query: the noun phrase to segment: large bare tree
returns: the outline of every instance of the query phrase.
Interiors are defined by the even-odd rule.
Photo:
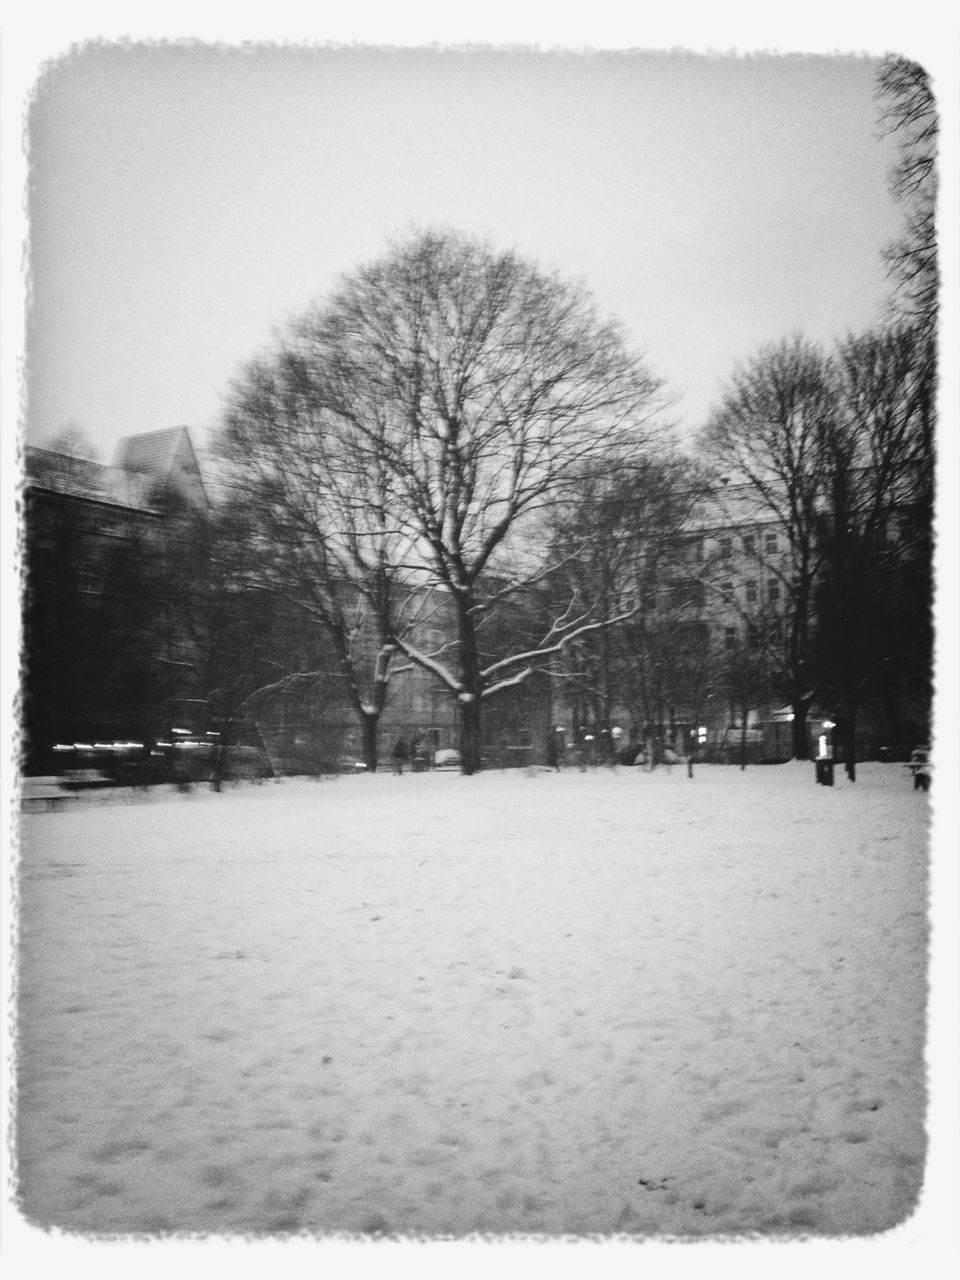
[[[629,350],[618,325],[600,318],[584,289],[483,242],[446,231],[423,231],[393,245],[384,256],[346,277],[331,298],[310,308],[296,324],[282,358],[297,368],[299,387],[246,414],[251,462],[285,438],[282,466],[270,461],[271,474],[282,471],[286,505],[304,510],[297,536],[314,539],[318,556],[347,546],[353,559],[348,574],[366,566],[382,579],[442,594],[457,635],[452,651],[437,657],[421,649],[388,609],[381,614],[385,638],[444,683],[458,704],[464,771],[480,767],[482,702],[525,679],[545,652],[555,651],[585,627],[601,626],[607,620],[569,610],[546,626],[531,647],[486,661],[478,633],[490,608],[539,579],[546,565],[537,541],[545,509],[568,498],[583,477],[636,454],[647,443],[659,401],[659,384]],[[297,459],[305,454],[318,459],[308,473]]]

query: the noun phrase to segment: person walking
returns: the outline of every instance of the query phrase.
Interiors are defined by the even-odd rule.
[[[407,761],[408,755],[407,747],[404,739],[399,737],[393,750],[394,770],[395,774],[402,776],[405,762]]]
[[[930,791],[930,776],[931,772],[929,758],[929,747],[921,746],[914,749],[911,755],[909,766],[913,775],[913,790]]]

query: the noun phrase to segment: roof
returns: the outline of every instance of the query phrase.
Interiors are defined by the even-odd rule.
[[[124,437],[118,442],[114,457],[113,466],[130,471],[148,472],[154,475],[167,476],[176,463],[185,445],[193,455],[188,428],[180,426]]]
[[[153,481],[167,484],[194,506],[207,507],[208,500],[197,458],[187,426],[180,426],[122,438],[118,443],[113,464],[129,473],[149,475]]]
[[[148,508],[146,477],[84,459],[40,448],[27,446],[24,451],[24,470],[27,483],[33,486],[93,501],[108,502],[138,508]]]
[[[24,452],[25,475],[29,484],[86,499],[112,502],[140,509],[152,509],[155,505],[155,487],[158,483],[171,486],[193,505],[206,507],[208,499],[188,428],[182,426],[126,437],[118,442],[113,464],[109,466],[45,449],[27,447]]]

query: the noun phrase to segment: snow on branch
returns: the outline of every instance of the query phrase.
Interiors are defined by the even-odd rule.
[[[531,650],[502,659],[481,671],[484,684],[494,674],[520,664],[528,663],[548,654],[562,652],[567,645],[580,636],[627,620],[636,614],[637,609],[632,609],[615,617],[581,625],[568,632],[552,645],[541,645]],[[520,681],[511,679],[485,689],[484,697],[488,697],[491,689]]]
[[[451,691],[458,694],[463,691],[462,683],[451,674],[449,670],[431,656],[418,649],[407,641],[395,635],[394,642],[399,649],[415,664],[430,671]]]

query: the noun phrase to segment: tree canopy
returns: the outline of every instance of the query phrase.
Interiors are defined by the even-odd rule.
[[[530,671],[529,653],[561,645],[575,626],[602,624],[601,617],[547,625],[539,642],[485,663],[477,632],[492,602],[526,586],[545,571],[538,531],[547,509],[565,501],[591,476],[642,450],[650,439],[661,403],[659,383],[628,348],[618,324],[600,317],[584,288],[482,241],[447,231],[426,230],[392,245],[385,255],[345,276],[336,290],[295,318],[272,351],[249,366],[235,386],[220,448],[230,456],[247,499],[264,512],[263,527],[273,545],[311,574],[335,607],[338,592],[348,583],[366,594],[378,619],[380,644],[393,645],[441,679],[461,708],[461,749],[468,773],[479,764],[480,702]],[[438,660],[420,649],[395,605],[412,589],[443,591],[453,613],[457,640],[451,659]]]

